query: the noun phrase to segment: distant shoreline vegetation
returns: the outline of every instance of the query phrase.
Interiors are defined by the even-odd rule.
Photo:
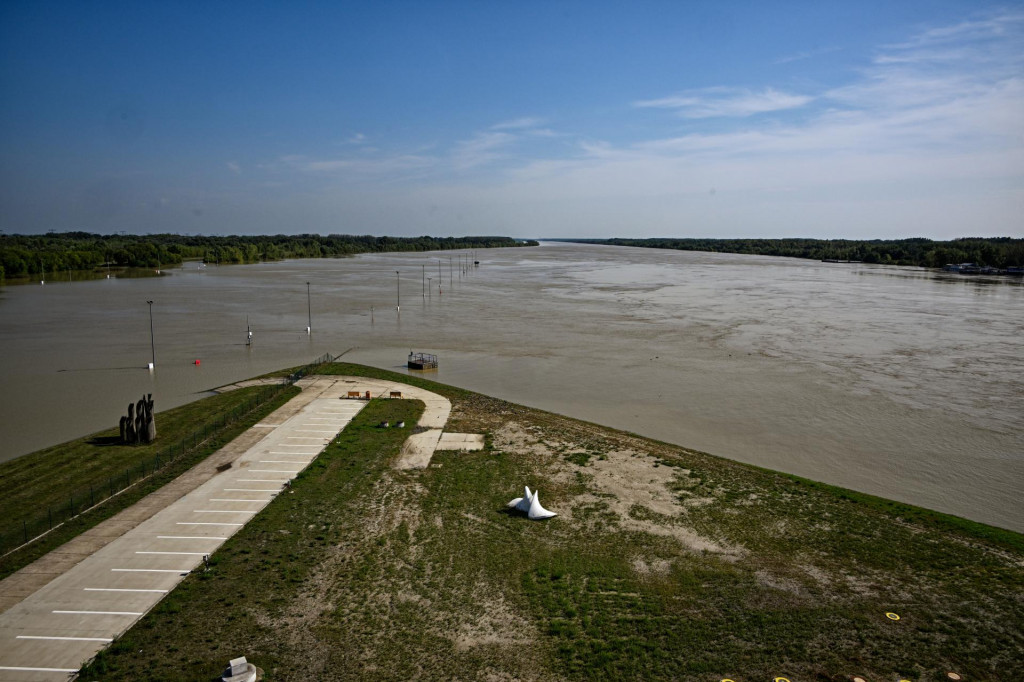
[[[71,271],[93,270],[104,267],[131,268],[158,268],[182,264],[186,260],[199,260],[214,264],[239,264],[295,258],[341,257],[365,253],[453,250],[481,248],[536,246],[539,242],[494,236],[445,237],[405,237],[302,234],[298,235],[242,236],[189,236],[170,234],[140,235],[104,235],[81,232],[66,232],[41,235],[0,235],[0,279],[54,275]]]
[[[1024,240],[1007,237],[988,238],[964,238],[947,241],[935,241],[925,238],[914,238],[895,240],[829,240],[794,238],[778,239],[714,239],[692,238],[686,239],[664,238],[633,239],[623,238],[601,239],[554,239],[550,241],[727,253],[779,256],[821,260],[830,260],[940,268],[948,264],[973,263],[978,265],[998,268],[1019,267],[1024,265]]]

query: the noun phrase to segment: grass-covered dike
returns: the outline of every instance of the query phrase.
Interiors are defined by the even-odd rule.
[[[217,677],[229,658],[244,654],[271,679],[553,679],[792,680],[939,681],[952,671],[969,680],[1024,680],[1024,553],[1021,535],[764,470],[403,375],[338,363],[325,371],[388,378],[424,386],[453,400],[450,430],[487,433],[487,450],[475,453],[439,452],[427,470],[407,472],[389,468],[408,431],[375,427],[382,420],[414,422],[422,405],[414,401],[374,400],[293,485],[212,556],[210,571],[195,573],[81,673],[80,680],[205,680]],[[536,524],[504,509],[524,484],[540,489],[543,503],[561,516]]]

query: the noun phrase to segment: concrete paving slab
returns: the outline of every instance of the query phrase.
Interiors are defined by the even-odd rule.
[[[443,432],[437,445],[438,450],[478,451],[483,449],[485,445],[484,435],[480,434],[472,434]]]

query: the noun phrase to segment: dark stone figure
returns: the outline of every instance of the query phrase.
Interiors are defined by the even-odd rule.
[[[149,443],[154,441],[156,437],[156,431],[153,394],[144,395],[135,403],[129,403],[127,415],[120,418],[119,426],[121,442],[128,444],[143,443]]]
[[[134,403],[129,403],[127,416],[125,420],[125,442],[129,444],[133,444],[137,442],[137,432],[135,426],[135,407]]]

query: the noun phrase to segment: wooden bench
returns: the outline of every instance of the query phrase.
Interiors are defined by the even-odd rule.
[[[399,399],[403,397],[401,392],[399,391],[391,391],[390,394],[390,398],[399,398]]]
[[[353,398],[358,399],[362,396],[360,391],[348,391],[347,393],[347,397],[349,398]]]

